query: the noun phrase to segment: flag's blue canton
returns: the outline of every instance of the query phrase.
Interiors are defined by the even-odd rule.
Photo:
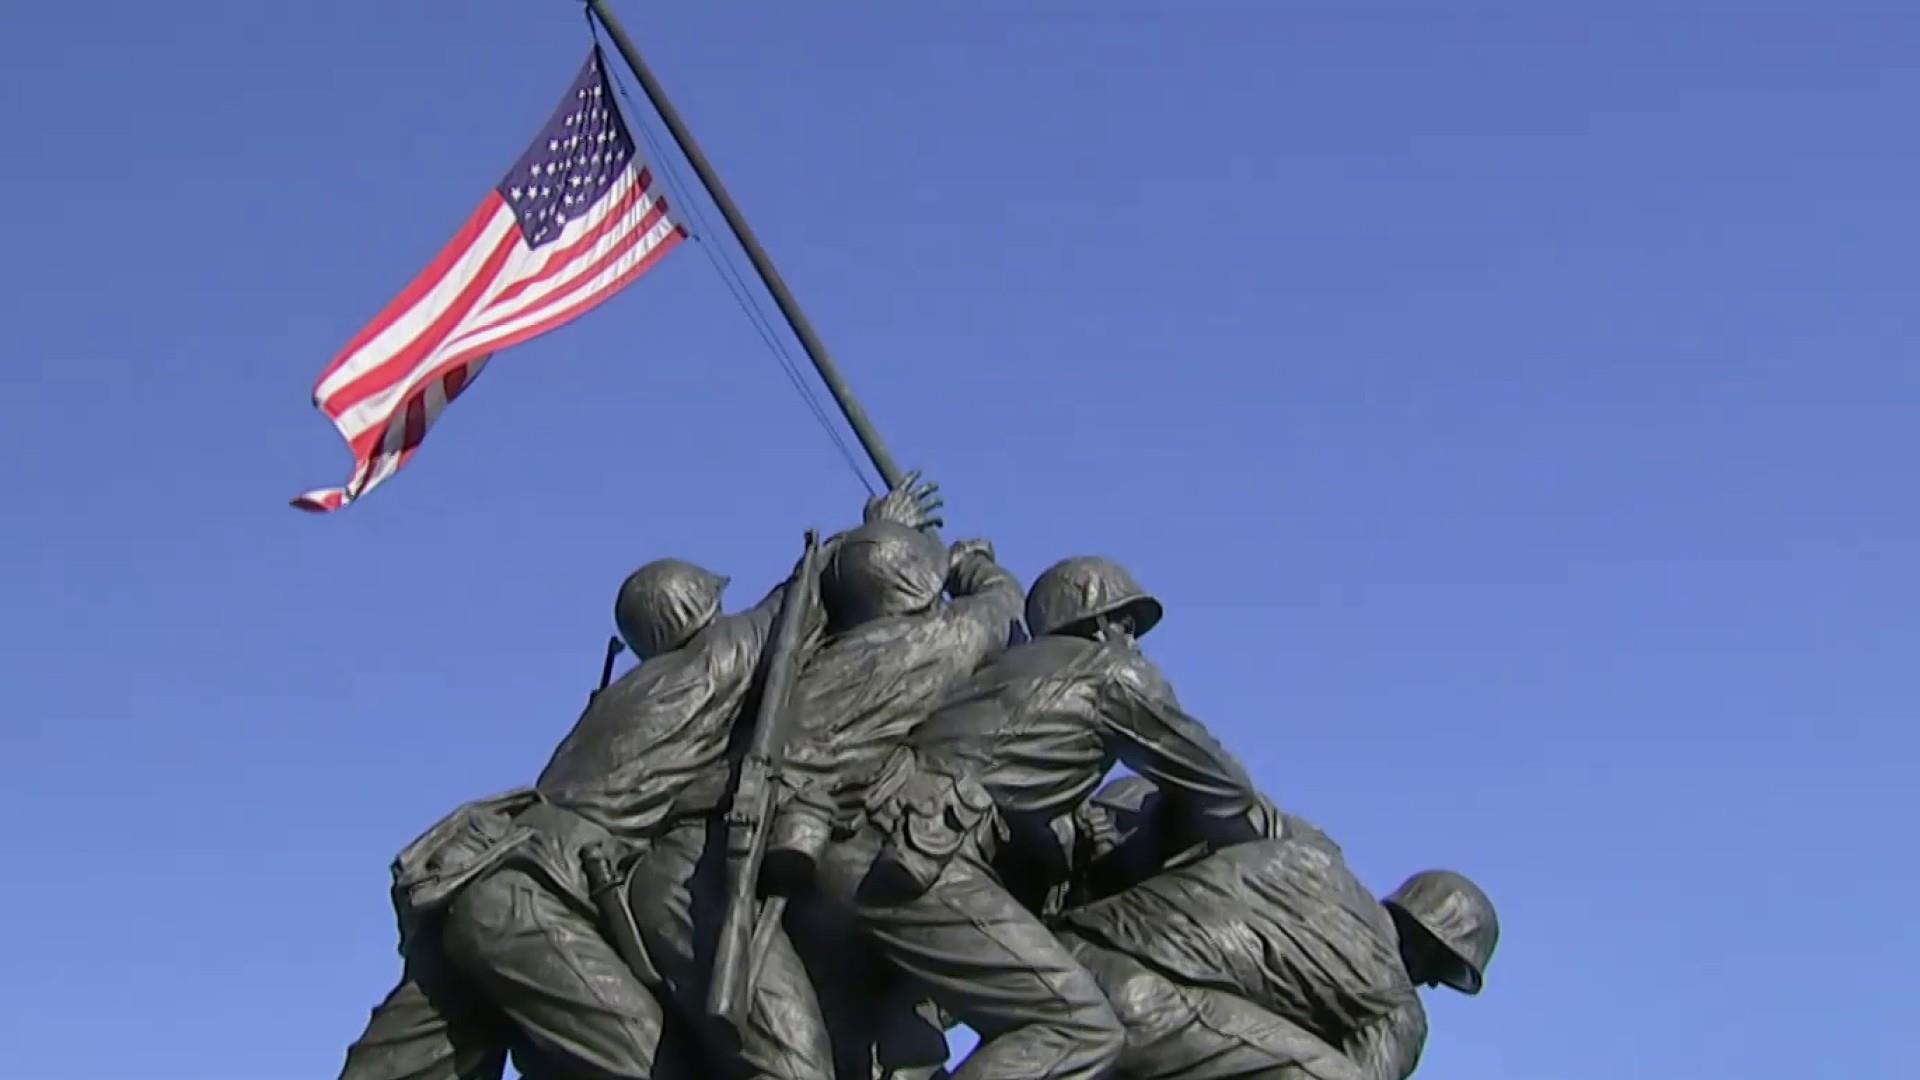
[[[635,155],[635,145],[617,109],[600,50],[595,48],[545,127],[496,189],[515,211],[523,236],[531,249],[556,239],[567,222],[583,215],[603,195]]]

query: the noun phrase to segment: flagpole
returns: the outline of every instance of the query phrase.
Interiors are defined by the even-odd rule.
[[[853,394],[831,356],[692,135],[623,27],[604,0],[585,0],[591,12],[608,33],[626,63],[733,232],[885,484],[890,488],[898,485],[903,475],[865,412]]]

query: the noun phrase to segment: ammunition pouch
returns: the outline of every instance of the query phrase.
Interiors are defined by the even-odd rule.
[[[885,834],[874,871],[914,896],[932,888],[950,861],[963,854],[987,863],[1008,836],[989,792],[974,779],[915,770],[877,806],[869,807],[867,818]]]
[[[522,788],[462,805],[404,848],[393,862],[391,895],[399,925],[400,947],[403,954],[424,920],[443,909],[461,889],[500,863],[535,837],[534,830],[515,822],[516,817],[542,800],[532,788]]]

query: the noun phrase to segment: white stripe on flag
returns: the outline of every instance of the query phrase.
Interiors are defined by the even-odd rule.
[[[649,194],[641,197],[589,248],[577,254],[558,268],[544,268],[547,276],[510,300],[489,307],[476,318],[467,320],[460,333],[469,334],[487,330],[492,323],[513,317],[576,279],[599,259],[604,257],[625,242],[655,208],[657,200]],[[601,226],[619,196],[609,195],[609,201],[596,205],[591,216],[594,220],[570,238],[564,233],[558,249]],[[449,336],[447,350],[464,347],[464,339]]]
[[[441,315],[472,280],[509,230],[517,225],[512,209],[502,201],[485,225],[475,243],[450,265],[446,273],[404,313],[387,325],[320,381],[314,395],[322,404],[359,378],[391,359],[422,333]]]
[[[620,178],[588,213],[568,223],[553,241],[534,252],[516,232],[510,253],[466,317],[448,331],[441,344],[420,359],[406,377],[350,406],[337,417],[336,426],[350,443],[380,423],[387,415],[401,406],[422,381],[480,345],[458,340],[469,329],[491,319],[493,299],[519,282],[537,275],[545,264],[547,253],[577,242],[604,221],[620,194],[630,190],[638,175],[629,167],[631,174]],[[501,335],[491,335],[486,341],[498,340]]]
[[[627,252],[604,268],[579,290],[565,298],[565,302],[530,311],[514,319],[473,333],[463,340],[462,348],[483,346],[506,337],[519,330],[554,316],[557,312],[586,304],[654,251],[677,227],[675,223],[663,219],[646,232]]]

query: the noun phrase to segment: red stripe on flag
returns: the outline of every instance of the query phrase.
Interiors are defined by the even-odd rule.
[[[494,305],[507,303],[561,271],[578,256],[588,251],[604,237],[618,230],[625,215],[646,196],[651,176],[643,169],[635,182],[594,228],[563,249],[551,251],[536,272],[503,290],[493,301]]]
[[[464,332],[453,343],[457,345],[507,323],[550,308],[564,305],[570,296],[588,286],[599,273],[623,257],[637,245],[665,214],[664,206],[657,202],[646,215],[596,260],[578,273],[565,285],[542,297],[525,308],[477,325]],[[499,347],[489,343],[489,348]]]
[[[485,200],[429,265],[392,301],[347,344],[327,366],[315,383],[316,404],[320,385],[351,357],[389,325],[413,308],[415,304],[446,276],[449,270],[478,239],[500,202],[497,192],[490,192]]]
[[[535,324],[514,332],[485,346],[486,351],[501,351],[545,333],[574,318],[589,312],[616,293],[635,277],[654,266],[665,254],[677,246],[688,235],[683,227],[676,227],[650,252],[629,269],[590,297]]]
[[[552,309],[553,313],[530,325],[480,345],[458,346],[416,380],[423,385],[437,378],[444,378],[474,357],[501,351],[547,332],[596,307],[639,274],[650,268],[687,236],[684,228],[678,226],[633,266],[590,295],[563,303],[559,300],[579,292],[591,279],[591,275],[584,275],[560,297],[530,310],[537,311]],[[376,424],[350,442],[358,457],[364,459],[379,454],[389,422],[385,424]],[[650,229],[668,209],[664,200],[658,200],[647,218]],[[635,229],[620,252],[630,251],[645,234],[645,229]]]
[[[505,231],[480,268],[447,308],[421,333],[413,338],[391,358],[357,377],[322,403],[322,408],[335,418],[360,402],[399,383],[465,319],[497,277],[516,246],[524,243],[517,223]],[[489,199],[496,206],[504,206],[497,193]]]
[[[427,425],[425,390],[415,392],[408,401],[405,412],[405,424],[401,450],[409,450],[418,446],[426,433]]]
[[[300,496],[290,501],[293,507],[312,513],[329,513],[337,510],[345,504],[345,495],[341,489],[331,489],[320,493]]]

